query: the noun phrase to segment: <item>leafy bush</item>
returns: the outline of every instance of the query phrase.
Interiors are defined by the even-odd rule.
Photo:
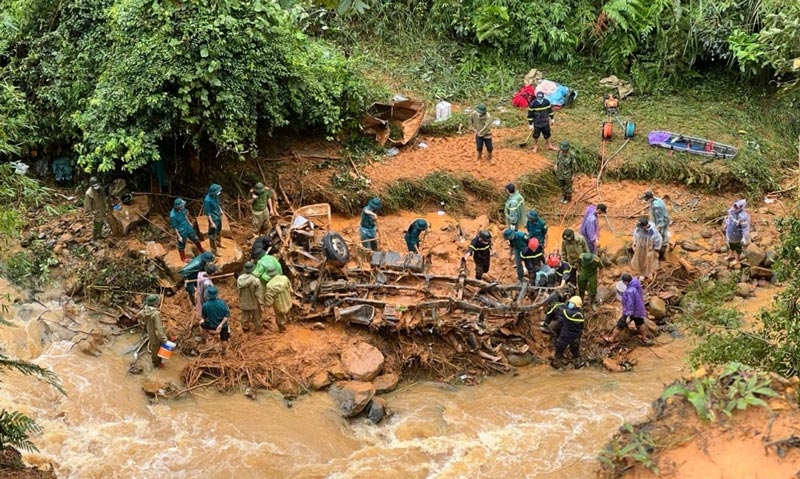
[[[494,186],[489,183],[476,179],[468,175],[457,177],[445,172],[434,172],[421,179],[401,179],[393,183],[382,196],[385,212],[393,212],[401,209],[416,210],[424,206],[440,205],[448,212],[463,212],[468,210],[469,195],[479,199],[490,200],[500,197]]]
[[[28,249],[16,253],[7,258],[5,262],[0,265],[0,273],[12,282],[20,286],[33,288],[37,288],[50,282],[50,267],[57,264],[58,262],[51,248],[48,248],[43,241],[35,241],[29,244]]]

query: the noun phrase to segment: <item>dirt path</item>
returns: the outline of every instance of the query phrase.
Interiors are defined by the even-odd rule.
[[[430,137],[420,136],[416,145],[427,144],[426,148],[416,147],[413,143],[401,149],[397,155],[371,164],[362,171],[368,176],[378,191],[401,178],[421,178],[435,171],[444,171],[456,174],[469,174],[479,179],[489,181],[501,187],[526,173],[551,167],[555,157],[555,152],[547,151],[542,139],[538,155],[530,152],[530,145],[521,148],[518,144],[524,139],[529,131],[523,127],[513,129],[501,128],[493,130],[494,153],[492,165],[485,160],[478,163],[473,136],[469,133],[451,137]]]

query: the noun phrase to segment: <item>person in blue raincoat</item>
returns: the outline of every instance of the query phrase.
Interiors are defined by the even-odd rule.
[[[211,250],[215,256],[219,256],[217,246],[222,247],[221,239],[222,223],[222,211],[219,203],[219,199],[222,189],[220,185],[216,184],[212,184],[209,189],[204,199],[203,208],[205,213],[208,218],[208,236]]]
[[[537,210],[530,210],[527,214],[526,228],[529,236],[529,238],[537,238],[541,247],[546,249],[546,238],[548,229],[545,221],[539,217]]]
[[[514,260],[517,274],[517,278],[519,282],[523,281],[525,272],[523,265],[522,252],[527,248],[529,239],[527,234],[522,231],[515,230],[512,228],[507,228],[503,233],[503,238],[509,242],[510,252],[511,258]]]
[[[409,227],[404,236],[409,252],[416,253],[420,253],[419,246],[421,239],[428,230],[429,226],[428,222],[423,219],[416,219]]]
[[[203,252],[203,253],[195,257],[183,268],[179,272],[185,283],[185,288],[192,303],[195,301],[196,285],[198,274],[202,271],[206,271],[206,264],[213,262],[214,258],[213,254],[209,252]]]
[[[729,210],[723,226],[726,239],[730,252],[727,259],[738,262],[740,260],[743,250],[750,242],[750,216],[745,210],[747,200],[741,199],[734,202]]]
[[[195,231],[187,217],[186,202],[183,198],[176,198],[173,204],[173,208],[170,213],[170,222],[171,228],[175,231],[177,238],[177,247],[181,260],[185,263],[189,262],[185,253],[185,248],[187,239],[193,242],[200,253],[205,252]]]
[[[382,204],[380,198],[376,197],[370,199],[367,205],[362,209],[360,225],[360,236],[363,246],[374,251],[378,251],[377,217],[377,213],[380,209]]]

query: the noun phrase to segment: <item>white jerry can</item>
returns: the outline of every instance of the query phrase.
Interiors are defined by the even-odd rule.
[[[435,121],[444,121],[450,118],[451,114],[451,104],[445,101],[441,101],[436,104],[435,111]]]

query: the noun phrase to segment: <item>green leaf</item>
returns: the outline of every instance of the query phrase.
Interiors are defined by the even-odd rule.
[[[209,52],[207,48],[205,47],[203,47],[200,51],[200,55],[202,58],[206,58],[209,56]]]

